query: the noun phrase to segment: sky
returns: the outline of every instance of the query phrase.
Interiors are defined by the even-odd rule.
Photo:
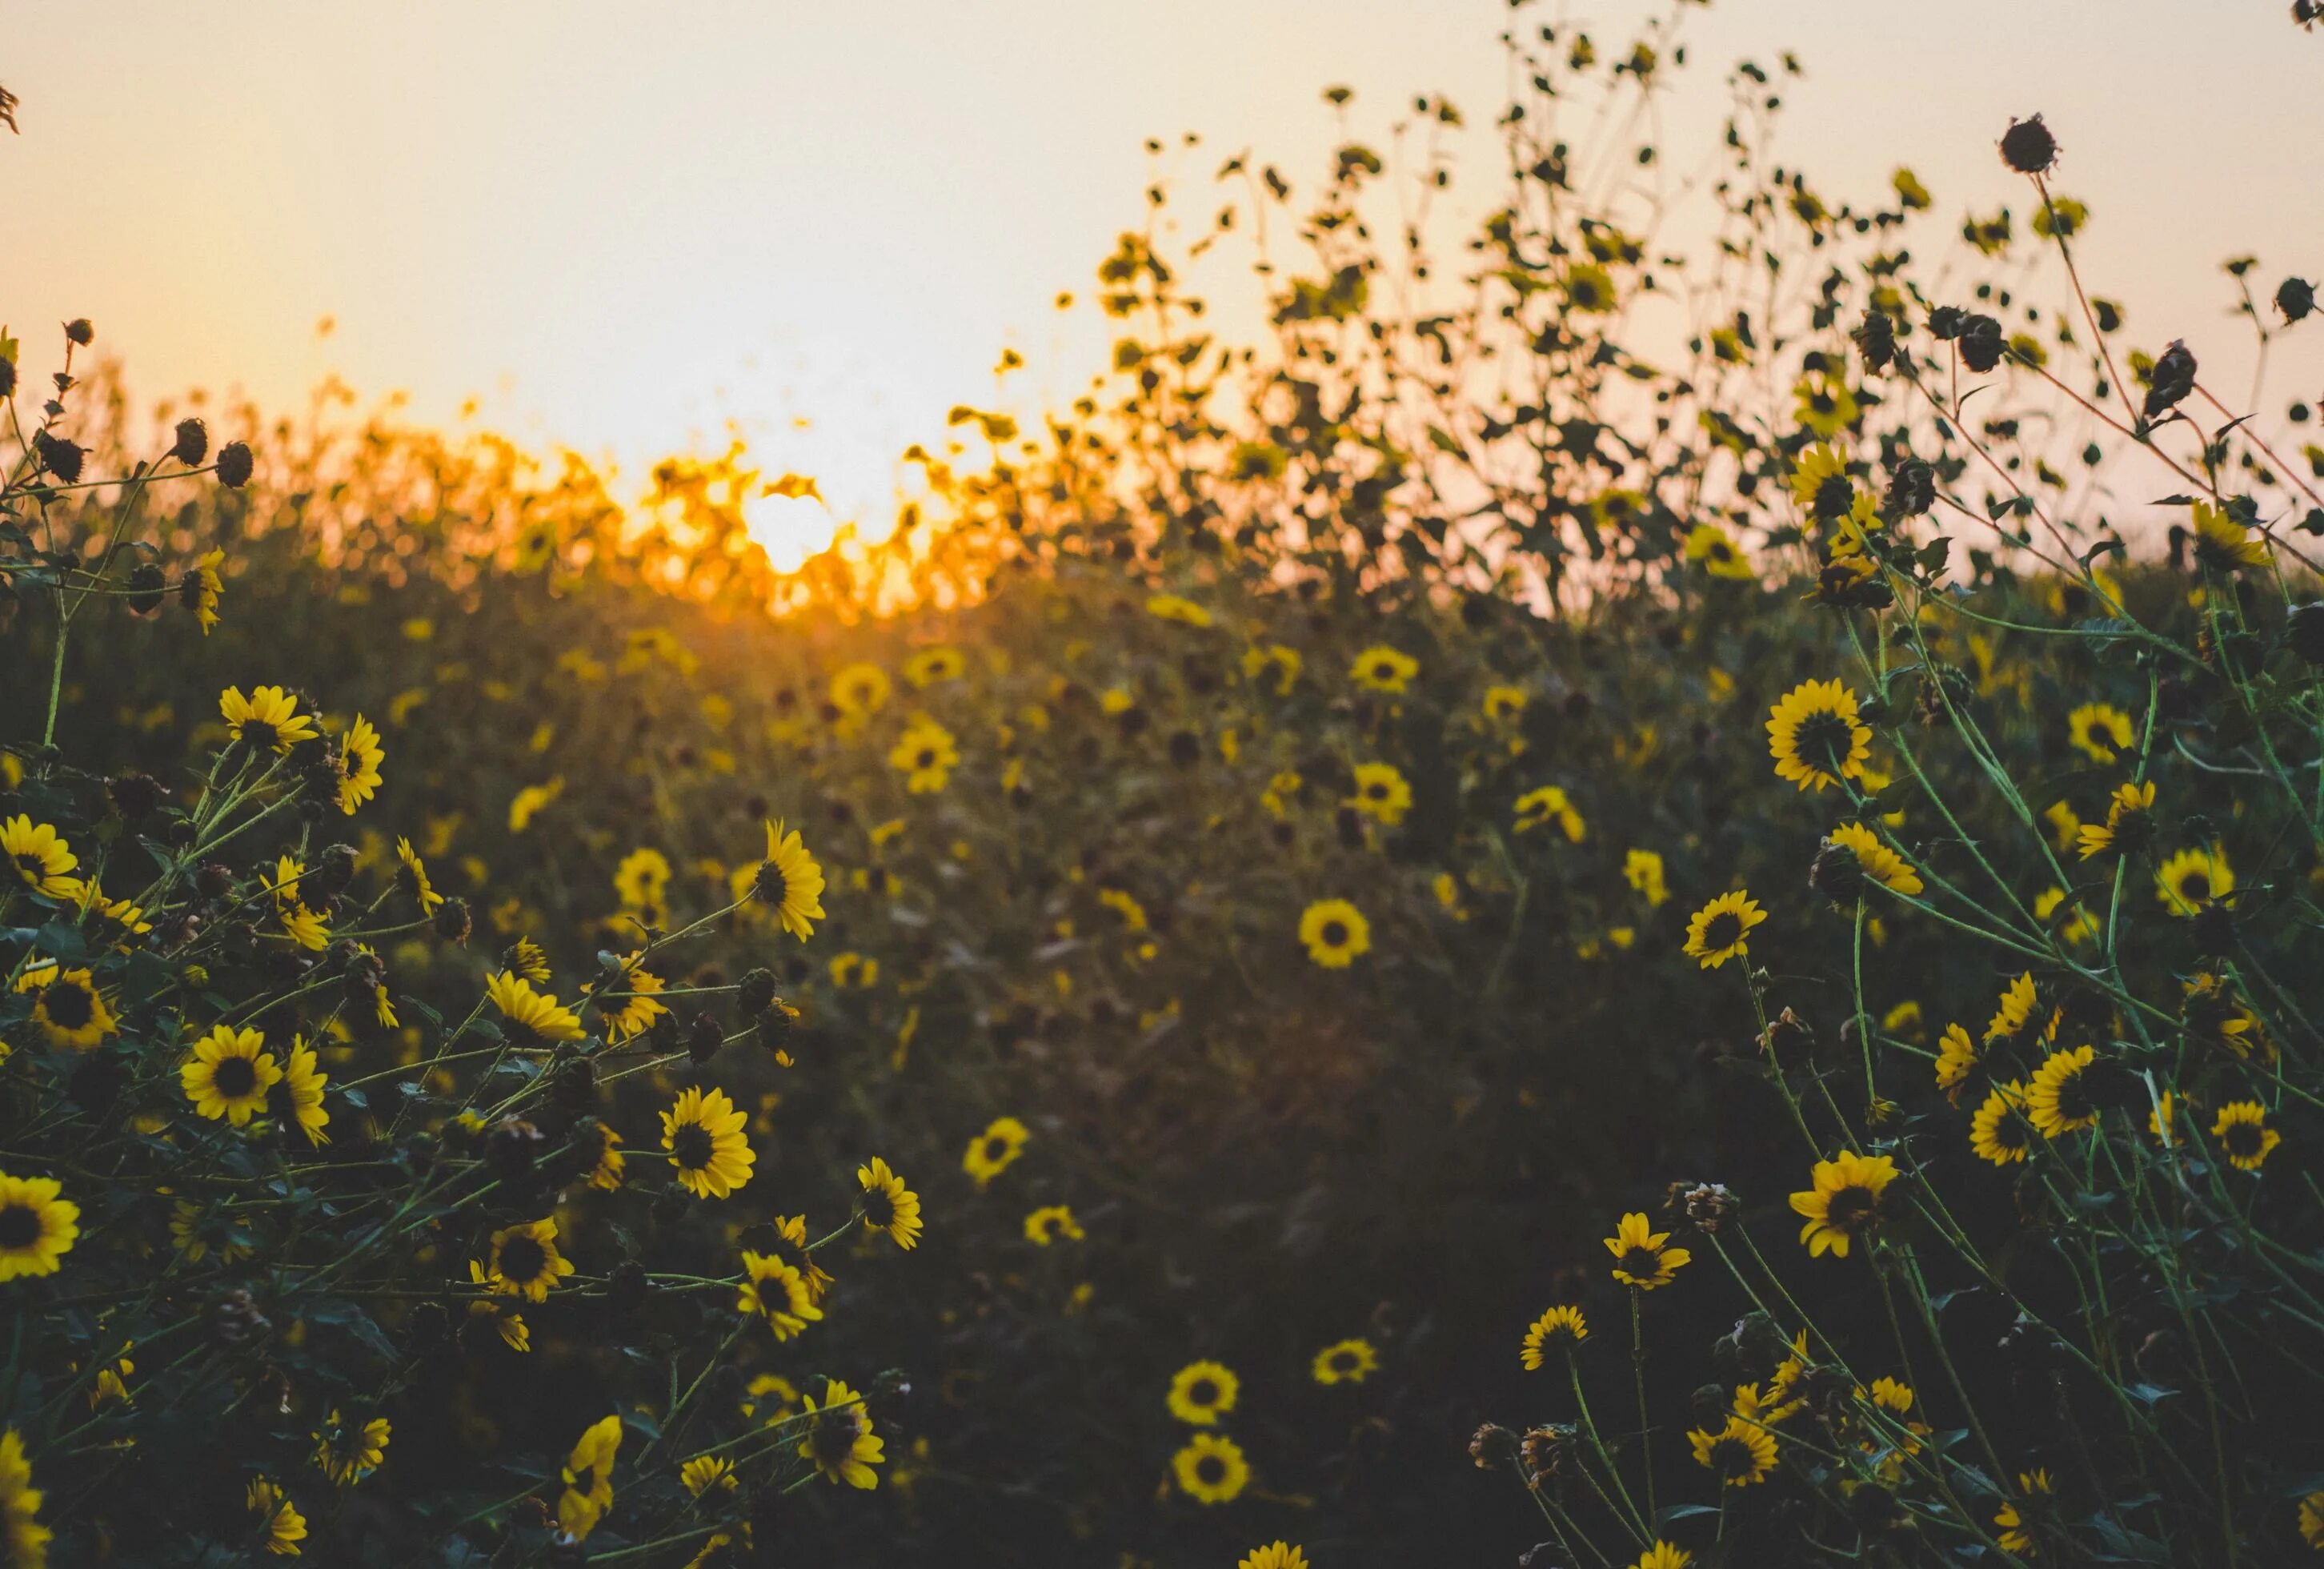
[[[414,418],[447,422],[474,397],[486,423],[522,440],[613,457],[632,472],[663,451],[723,448],[731,424],[774,466],[814,473],[843,514],[884,508],[906,443],[939,435],[949,406],[997,401],[991,368],[1004,346],[1029,359],[1007,401],[1057,406],[1081,391],[1111,337],[1092,310],[1052,308],[1145,213],[1148,138],[1201,133],[1203,147],[1172,159],[1202,217],[1218,161],[1246,146],[1296,179],[1323,166],[1343,134],[1318,95],[1330,83],[1355,88],[1349,129],[1377,143],[1417,93],[1447,94],[1476,127],[1458,150],[1475,201],[1489,197],[1506,67],[1496,36],[1512,21],[1585,20],[1612,46],[1663,6],[1629,0],[1508,6],[1504,0],[900,0],[835,6],[827,0],[404,0],[381,6],[290,0],[95,0],[80,5],[13,5],[0,21],[0,81],[22,97],[20,137],[0,136],[0,313],[42,359],[39,324],[87,315],[142,396],[237,387],[270,409],[296,409],[327,372],[371,400],[403,391]],[[2277,0],[1725,0],[1686,21],[1694,65],[1667,111],[1669,144],[1692,152],[1715,138],[1729,62],[1801,53],[1779,150],[1831,196],[1874,196],[1897,162],[1913,165],[1950,217],[2024,198],[1993,151],[2011,115],[2043,112],[2066,151],[2056,183],[2097,215],[2080,255],[2096,291],[2128,301],[2136,342],[2187,337],[2209,363],[2248,363],[2218,262],[2236,251],[2259,254],[2264,279],[2324,271],[2324,32],[2301,34]],[[1261,311],[1247,281],[1207,279],[1228,337],[1255,331]],[[2294,354],[2283,393],[2324,392],[2324,365]]]

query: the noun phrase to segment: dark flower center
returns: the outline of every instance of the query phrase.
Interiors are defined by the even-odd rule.
[[[1814,493],[1812,509],[1816,518],[1831,521],[1846,515],[1853,507],[1854,493],[1852,483],[1845,476],[1834,475],[1820,482]]]
[[[41,1239],[43,1230],[41,1215],[36,1209],[23,1205],[11,1205],[0,1208],[0,1252],[23,1251],[30,1248]]]
[[[250,1058],[232,1056],[215,1064],[212,1076],[214,1087],[226,1099],[237,1099],[250,1094],[256,1086],[257,1079],[256,1070]]]
[[[45,858],[36,853],[24,853],[16,856],[15,861],[21,873],[28,884],[37,887],[48,875]]]
[[[1827,1224],[1834,1230],[1850,1232],[1862,1228],[1875,1216],[1878,1196],[1869,1189],[1859,1186],[1849,1186],[1836,1192],[1830,1200],[1826,1217]]]
[[[1187,1391],[1190,1403],[1199,1407],[1208,1407],[1216,1404],[1220,1395],[1220,1388],[1214,1380],[1206,1378],[1195,1381]]]
[[[814,1426],[812,1441],[817,1460],[835,1466],[849,1459],[862,1427],[862,1417],[858,1407],[845,1407],[836,1410],[819,1414]]]
[[[43,988],[41,993],[41,1006],[51,1022],[61,1029],[77,1030],[89,1024],[94,1019],[95,1000],[89,992],[76,981],[60,980]]]
[[[1646,1278],[1657,1275],[1661,1271],[1662,1260],[1659,1251],[1653,1249],[1633,1247],[1626,1250],[1618,1258],[1616,1264],[1617,1269],[1634,1278]]]
[[[700,1169],[708,1167],[716,1148],[712,1135],[698,1123],[689,1123],[678,1129],[672,1138],[672,1151],[678,1167],[688,1169]]]
[[[2257,1154],[2264,1141],[2263,1130],[2259,1124],[2246,1121],[2229,1123],[2221,1139],[2230,1154],[2241,1158],[2250,1158]]]
[[[1711,1468],[1726,1480],[1748,1475],[1756,1470],[1756,1459],[1749,1445],[1739,1438],[1723,1436],[1711,1445],[1709,1454]]]
[[[2096,1106],[2083,1075],[2078,1071],[2063,1081],[2059,1086],[2057,1103],[2059,1112],[2067,1121],[2080,1121],[2095,1115]]]
[[[1803,720],[1794,735],[1794,749],[1803,761],[1835,774],[1852,749],[1853,736],[1849,724],[1838,714],[1823,711]]]
[[[2116,749],[2111,732],[2104,721],[2094,720],[2089,725],[2086,737],[2092,745],[2109,753],[2113,752]]]
[[[2195,871],[2185,874],[2181,878],[2180,891],[2182,899],[2190,903],[2199,903],[2208,900],[2210,895],[2210,881],[2206,872]]]
[[[279,734],[275,725],[269,722],[254,718],[244,721],[240,730],[240,738],[254,748],[272,747],[278,743]]]
[[[548,1260],[547,1251],[539,1241],[529,1235],[520,1235],[508,1239],[501,1250],[500,1272],[509,1280],[521,1284],[532,1281],[544,1273]]]
[[[1743,938],[1744,931],[1740,917],[1730,911],[1720,911],[1707,921],[1704,928],[1703,945],[1707,951],[1717,952],[1729,948]]]
[[[788,879],[779,865],[771,859],[761,863],[754,880],[754,892],[767,903],[779,909],[788,899]]]
[[[923,747],[917,754],[916,767],[923,771],[932,768],[935,764],[936,755],[934,749]]]
[[[1369,798],[1376,799],[1385,798],[1388,793],[1388,786],[1382,781],[1375,780],[1367,784],[1365,793]]]
[[[1345,945],[1349,938],[1349,928],[1340,920],[1332,920],[1324,924],[1319,934],[1325,946],[1336,948]]]
[[[867,1193],[863,1204],[864,1216],[868,1223],[875,1228],[884,1230],[892,1226],[897,1213],[891,1195],[882,1189],[873,1189]]]
[[[983,1150],[985,1160],[996,1162],[1005,1158],[1009,1152],[1009,1145],[1006,1140],[996,1135],[985,1139]]]
[[[1224,1461],[1216,1455],[1206,1454],[1196,1462],[1194,1470],[1197,1480],[1206,1485],[1215,1486],[1223,1481],[1227,1470]]]

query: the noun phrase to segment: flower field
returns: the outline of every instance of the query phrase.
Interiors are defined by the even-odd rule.
[[[1458,254],[1435,259],[1387,213],[1450,180],[1429,140],[1462,111],[1423,98],[1391,153],[1352,143],[1313,181],[1231,160],[1218,228],[1273,221],[1268,342],[1220,343],[1165,225],[1123,237],[1093,285],[1120,337],[1104,386],[1047,416],[965,407],[911,459],[922,484],[895,534],[775,574],[743,524],[748,502],[813,490],[734,451],[667,460],[637,497],[579,457],[347,414],[132,403],[86,322],[0,339],[0,631],[13,678],[0,688],[0,1512],[14,1564],[1001,1564],[1152,1566],[2292,1564],[2324,1545],[2324,456],[2312,401],[2207,380],[2197,325],[2150,322],[2078,265],[2069,125],[1980,128],[2023,196],[1959,226],[1910,171],[1849,201],[1767,156],[1783,69],[1738,69],[1702,245],[1683,248],[1625,172],[1660,156],[1630,115],[1683,69],[1666,37],[1513,30],[1507,191]],[[2244,260],[2222,273],[2237,334],[2312,368],[2311,286]]]

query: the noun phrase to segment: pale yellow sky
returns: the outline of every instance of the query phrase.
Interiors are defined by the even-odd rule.
[[[1199,130],[1187,214],[1208,217],[1210,174],[1224,153],[1250,145],[1304,184],[1339,136],[1316,92],[1332,81],[1358,88],[1352,129],[1375,141],[1416,92],[1445,92],[1481,127],[1502,99],[1505,0],[892,0],[882,5],[742,0],[404,0],[381,6],[294,0],[95,0],[78,6],[14,6],[0,27],[0,80],[23,97],[21,138],[0,137],[0,317],[17,328],[88,314],[143,394],[236,383],[271,406],[290,407],[331,369],[369,395],[406,388],[420,416],[445,420],[472,393],[502,430],[636,461],[688,442],[717,446],[731,418],[776,465],[814,471],[844,512],[883,504],[901,446],[938,433],[947,406],[991,398],[990,367],[1005,344],[1033,360],[1019,399],[1062,402],[1096,366],[1109,334],[1086,310],[1061,320],[1049,308],[1143,212],[1144,137]],[[1715,136],[1728,62],[1797,48],[1811,73],[1794,86],[1783,150],[1831,195],[1869,195],[1898,162],[1916,167],[1950,218],[2024,197],[1992,150],[2010,115],[2043,111],[2067,150],[2059,184],[2097,213],[2083,254],[2097,288],[2128,301],[2137,342],[2187,336],[2211,364],[2248,364],[2216,263],[2231,249],[2258,253],[2266,280],[2324,266],[2324,35],[2301,34],[2274,0],[1728,0],[1688,21],[1697,64],[1671,108],[1671,145],[1692,155]],[[1523,22],[1584,16],[1611,42],[1657,5],[1599,0],[1516,12]],[[2324,323],[2287,343],[2282,391],[2324,392]],[[1255,327],[1252,296],[1223,274],[1212,280],[1230,334]],[[1496,152],[1481,128],[1462,147],[1474,198],[1489,197]]]

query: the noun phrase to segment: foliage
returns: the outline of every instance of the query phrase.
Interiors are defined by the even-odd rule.
[[[2087,294],[2069,249],[2091,213],[2052,190],[2048,129],[2008,127],[2031,217],[1972,216],[1959,241],[1908,170],[1873,204],[1843,204],[1769,160],[1776,73],[1743,65],[1718,179],[1693,191],[1637,133],[1683,63],[1683,5],[1617,52],[1562,25],[1512,32],[1508,190],[1452,277],[1422,244],[1456,109],[1425,98],[1386,156],[1351,139],[1312,198],[1240,156],[1215,228],[1297,235],[1296,261],[1260,247],[1277,336],[1264,349],[1219,345],[1157,211],[1100,269],[1098,303],[1123,325],[1108,390],[1039,421],[963,407],[893,537],[772,574],[743,521],[771,482],[740,451],[664,463],[633,507],[586,463],[374,422],[252,428],[255,475],[161,421],[175,459],[134,467],[143,426],[103,381],[60,383],[5,493],[14,644],[3,816],[54,828],[76,863],[9,896],[5,1174],[59,1182],[79,1229],[54,1271],[6,1281],[19,1329],[5,1403],[59,1543],[154,1564],[246,1553],[282,1498],[335,1563],[792,1555],[1069,1562],[1405,1564],[1554,1540],[1534,1562],[2281,1562],[2320,1489],[2316,983],[2324,614],[2312,601],[2324,465],[2215,401],[2184,346],[2128,347],[2124,307]],[[220,1024],[313,1048],[319,1144],[286,1089],[241,1125],[189,1099],[187,1053]],[[715,1084],[746,1114],[751,1175],[722,1198],[665,1177],[660,1116]],[[853,1441],[861,1399],[897,1504],[816,1485],[805,1435]],[[573,1274],[495,1291],[493,1239],[548,1218]],[[228,724],[273,682],[321,728],[281,752]],[[2311,297],[2231,264],[2240,308],[2263,336],[2298,325]],[[759,868],[791,827],[827,882],[811,920]],[[42,1000],[81,966],[114,1027],[76,1040]],[[927,1200],[909,1260],[890,1232],[879,1156]],[[316,1458],[377,1416],[388,1447],[343,1479]],[[573,1020],[534,1013],[498,974],[540,963]],[[468,919],[419,906],[397,838]],[[589,1503],[613,1415],[612,1509]]]

